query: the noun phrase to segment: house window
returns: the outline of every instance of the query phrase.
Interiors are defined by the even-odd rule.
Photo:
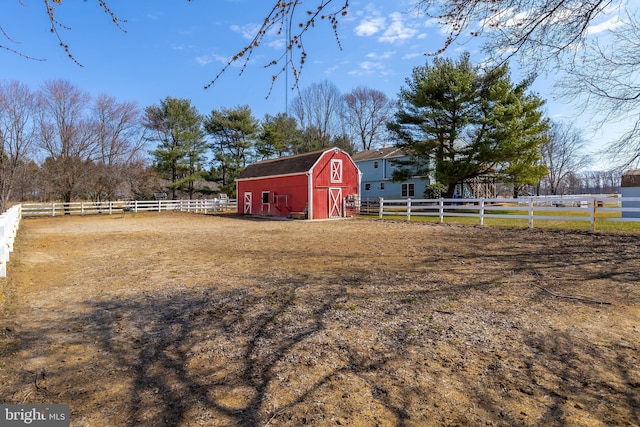
[[[370,191],[371,189],[371,185],[370,183],[366,183],[365,186],[365,191]]]
[[[402,197],[410,197],[408,198],[414,197],[415,192],[414,187],[414,183],[404,183],[403,182],[401,191]]]
[[[377,169],[379,166],[378,161],[374,161],[373,165],[374,169]]]
[[[383,191],[385,186],[384,182],[381,182],[379,185],[379,190]]]
[[[340,159],[332,159],[330,165],[330,182],[333,183],[342,183],[342,160]]]
[[[265,204],[269,204],[269,202],[270,196],[269,198],[270,192],[266,191],[268,192],[262,192],[262,203]]]

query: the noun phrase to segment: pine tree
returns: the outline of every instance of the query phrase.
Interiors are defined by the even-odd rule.
[[[432,175],[436,181],[446,187],[446,197],[452,197],[457,184],[465,180],[488,174],[507,177],[514,182],[525,179],[529,181],[531,175],[538,177],[545,171],[535,167],[539,160],[540,147],[546,142],[545,132],[548,126],[539,108],[545,103],[536,96],[525,92],[532,82],[531,78],[515,86],[510,82],[508,66],[504,66],[485,72],[470,63],[469,55],[465,53],[458,61],[436,57],[433,64],[415,68],[411,78],[399,93],[400,107],[389,127],[399,140],[398,145],[411,155],[411,161],[399,168],[395,176],[400,180],[408,174],[425,176]]]

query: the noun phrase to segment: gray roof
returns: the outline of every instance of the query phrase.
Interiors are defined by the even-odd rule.
[[[357,153],[352,156],[354,162],[362,161],[395,158],[402,157],[406,155],[400,148],[396,147],[387,147],[379,149],[373,150],[368,150]]]
[[[640,187],[640,170],[626,170],[622,175],[621,183],[621,187]]]
[[[267,160],[256,162],[246,167],[244,171],[240,173],[237,179],[243,179],[283,175],[289,174],[302,173],[309,171],[321,156],[331,148],[313,152]]]

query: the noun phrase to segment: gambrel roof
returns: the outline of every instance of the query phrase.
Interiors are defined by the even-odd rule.
[[[316,163],[324,153],[334,149],[332,148],[318,151],[256,162],[250,165],[239,175],[237,179],[243,179],[263,177],[302,173],[308,172]]]

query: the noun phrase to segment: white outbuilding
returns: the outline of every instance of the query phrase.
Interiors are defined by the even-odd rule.
[[[640,197],[640,170],[628,170],[623,173],[621,180],[621,196],[623,197],[622,208],[640,208],[640,201],[624,201],[624,198],[631,197]],[[628,212],[622,211],[622,218],[640,218],[640,212]]]

